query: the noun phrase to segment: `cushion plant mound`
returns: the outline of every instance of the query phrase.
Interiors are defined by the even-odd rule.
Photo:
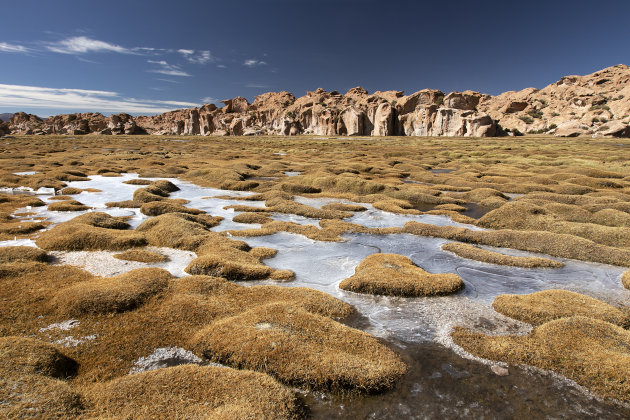
[[[37,245],[43,249],[50,250],[78,251],[89,250],[123,250],[132,247],[144,246],[148,243],[145,238],[140,234],[133,232],[96,227],[69,221],[58,225],[47,231],[42,232],[40,236],[36,241]]]
[[[622,276],[622,283],[625,288],[630,290],[630,270],[628,271],[626,271]]]
[[[232,220],[239,223],[258,224],[263,224],[268,223],[273,221],[273,219],[267,215],[256,212],[245,212],[234,216]]]
[[[114,259],[115,258],[122,260],[142,262],[146,263],[150,263],[163,262],[168,261],[168,257],[158,253],[142,249],[131,249],[119,254],[114,255]]]
[[[45,251],[37,248],[26,246],[10,246],[8,247],[0,247],[0,263],[27,262],[33,261],[38,262],[47,262],[49,258]]]
[[[164,201],[152,201],[154,202],[144,203],[140,208],[140,210],[143,214],[151,216],[155,216],[167,213],[176,213],[174,212],[182,213],[195,214],[195,215],[204,213],[202,210],[191,208],[186,207],[182,205],[170,202]]]
[[[452,335],[454,342],[469,352],[479,357],[516,364],[527,364],[559,373],[596,392],[602,396],[630,402],[630,383],[627,376],[630,371],[630,332],[620,327],[604,321],[580,316],[554,320],[537,327],[527,336],[489,336],[459,328],[454,329]]]
[[[377,392],[391,387],[406,371],[406,367],[397,355],[368,334],[341,324],[329,318],[311,313],[297,306],[285,303],[260,306],[235,316],[216,321],[193,336],[191,343],[194,350],[213,361],[236,367],[266,372],[284,383],[321,389],[349,389],[370,392]]]
[[[301,418],[303,413],[296,394],[267,375],[255,372],[208,366],[183,365],[120,377],[108,382],[92,386],[86,393],[87,399],[93,404],[95,417],[104,418],[154,419],[158,418],[179,419],[294,419]]]
[[[624,327],[630,326],[630,311],[626,309],[620,309],[597,299],[571,291],[551,289],[526,295],[500,295],[496,297],[492,305],[497,312],[512,318],[535,325],[540,325],[555,319],[574,316],[584,316],[609,322]]]
[[[48,419],[69,419],[76,418],[82,413],[83,405],[81,396],[63,381],[39,375],[12,375],[0,370],[0,418],[9,419],[25,418]]]
[[[560,268],[565,265],[561,262],[545,258],[533,257],[520,257],[507,255],[496,252],[483,249],[473,245],[460,243],[447,243],[442,246],[443,250],[449,251],[463,258],[467,258],[473,260],[493,264],[519,267],[530,268],[542,267],[553,268]]]
[[[9,336],[0,338],[0,371],[7,373],[9,372],[15,376],[35,374],[57,378],[66,378],[76,374],[78,366],[77,362],[61,353],[55,346],[34,339],[21,337]]]
[[[395,254],[372,254],[364,259],[357,267],[354,275],[342,281],[339,286],[342,289],[360,293],[383,295],[411,297],[441,295],[455,293],[463,288],[464,284],[460,277],[455,274],[431,274],[417,266],[407,257]]]
[[[164,290],[172,276],[168,271],[157,268],[139,268],[111,278],[96,278],[92,280],[78,283],[60,290],[53,299],[52,303],[58,313],[73,316],[79,316],[87,314],[99,314],[121,312],[132,310],[140,306],[153,296]]]
[[[192,275],[178,279],[173,283],[172,288],[175,297],[187,297],[186,303],[191,307],[203,307],[204,315],[214,313],[224,316],[232,316],[252,308],[271,303],[280,303],[298,306],[309,312],[329,317],[343,319],[355,312],[354,307],[326,293],[306,287],[282,287],[271,285],[244,286],[216,277]],[[166,302],[161,305],[169,313],[174,313],[179,309]]]
[[[48,206],[48,211],[82,211],[90,209],[90,207],[84,205],[78,201],[74,200],[66,200],[52,203]]]
[[[133,185],[141,185],[146,186],[151,184],[153,182],[151,181],[146,179],[142,179],[134,178],[136,179],[131,179],[123,182],[124,184]]]
[[[145,235],[150,245],[183,249],[194,250],[202,243],[210,232],[210,228],[219,224],[222,219],[221,217],[215,217],[205,214],[195,215],[180,213],[168,213],[147,219],[135,229]]]
[[[99,227],[109,229],[117,229],[121,230],[128,229],[130,226],[123,217],[115,217],[103,212],[90,212],[76,217],[70,220],[69,222],[77,224],[83,224],[95,227]]]

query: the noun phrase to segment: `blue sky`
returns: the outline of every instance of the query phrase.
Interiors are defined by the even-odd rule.
[[[45,115],[75,112],[153,114],[243,95],[250,100],[262,92],[287,90],[298,96],[319,87],[342,92],[359,85],[371,92],[378,90],[403,90],[408,94],[427,87],[447,92],[470,89],[492,94],[529,87],[543,87],[568,74],[586,74],[617,63],[630,64],[630,27],[627,23],[630,7],[628,0],[602,2],[537,0],[516,3],[505,1],[395,1],[346,0],[116,1],[0,1],[0,113],[22,111]]]

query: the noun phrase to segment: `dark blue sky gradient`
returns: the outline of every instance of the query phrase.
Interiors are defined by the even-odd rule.
[[[0,84],[110,91],[124,98],[201,103],[203,98],[224,99],[242,95],[253,101],[254,96],[267,91],[287,90],[298,96],[318,87],[342,92],[359,85],[370,91],[396,89],[410,93],[425,88],[439,89],[445,92],[470,89],[492,94],[529,87],[543,87],[568,74],[586,74],[614,64],[630,64],[629,1],[532,1],[515,3],[506,1],[363,1],[359,0],[155,1],[2,1],[0,7],[3,18],[0,27],[0,44],[24,46],[28,52],[0,52]],[[83,37],[127,48],[147,47],[168,50],[210,50],[214,61],[201,64],[190,63],[178,52],[149,55],[98,51],[76,54],[62,54],[49,51],[46,47],[71,37]],[[0,113],[23,110],[43,115],[80,111],[102,111],[98,109],[17,108],[0,98]],[[169,76],[148,72],[160,66],[147,61],[165,60],[191,76]],[[244,60],[263,61],[267,63],[248,67]]]

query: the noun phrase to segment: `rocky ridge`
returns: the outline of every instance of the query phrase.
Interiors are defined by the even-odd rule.
[[[378,91],[371,94],[361,87],[351,88],[346,94],[318,89],[298,98],[286,91],[265,93],[257,96],[251,104],[243,96],[222,101],[223,107],[207,104],[199,108],[181,109],[153,116],[132,116],[124,113],[107,116],[96,113],[64,114],[42,119],[34,115],[21,112],[14,114],[8,122],[0,123],[0,134],[92,134],[223,135],[290,135],[309,134],[325,136],[467,136],[476,137],[529,134],[545,134],[569,137],[583,135],[615,137],[630,137],[630,67],[618,64],[586,76],[565,76],[561,80],[542,89],[529,88],[493,96],[471,91],[444,93],[438,90],[425,89],[406,96],[402,91]]]

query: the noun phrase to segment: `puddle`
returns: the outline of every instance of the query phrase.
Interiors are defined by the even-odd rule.
[[[303,172],[299,171],[285,171],[284,174],[289,177],[301,175],[300,174]]]
[[[435,169],[430,169],[429,171],[435,174],[447,174],[456,171],[457,169],[439,168]]]
[[[463,205],[467,209],[461,214],[475,219],[479,219],[487,213],[491,211],[492,209],[480,205],[476,203],[471,202]]]
[[[561,380],[553,375],[510,366],[509,375],[500,377],[493,373],[489,366],[464,359],[435,343],[409,344],[402,343],[403,348],[394,348],[408,365],[409,371],[392,391],[382,395],[364,396],[342,396],[323,393],[306,393],[305,399],[313,418],[327,419],[336,418],[359,419],[429,419],[440,418],[539,419],[545,418],[562,419],[591,418],[622,419],[630,417],[630,408],[599,400],[585,393],[582,388],[570,382]]]
[[[38,171],[25,171],[21,172],[14,172],[13,175],[24,176],[28,176],[33,175],[39,173]]]

